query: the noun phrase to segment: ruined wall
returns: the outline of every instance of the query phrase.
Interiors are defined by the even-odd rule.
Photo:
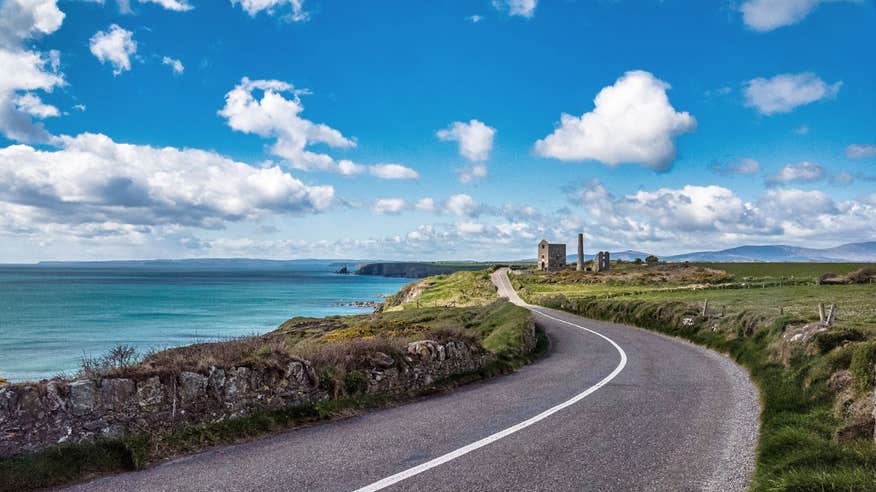
[[[208,373],[184,372],[168,375],[152,375],[138,380],[123,378],[86,379],[73,381],[54,380],[40,383],[0,385],[0,458],[38,450],[55,444],[86,441],[101,437],[118,437],[126,434],[167,432],[182,424],[196,422],[213,422],[262,410],[314,402],[332,397],[325,384],[321,385],[316,371],[308,361],[292,361],[285,368],[256,369],[245,367],[212,368]],[[480,369],[493,360],[493,356],[477,345],[458,341],[438,342],[426,340],[408,344],[406,355],[396,358],[379,352],[375,353],[370,366],[363,369],[367,383],[366,393],[389,393],[416,390],[430,385],[434,380]]]

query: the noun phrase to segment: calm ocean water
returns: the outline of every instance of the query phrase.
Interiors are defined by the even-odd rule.
[[[326,261],[249,267],[165,266],[101,267],[87,266],[0,266],[0,377],[13,381],[40,379],[75,370],[83,354],[100,355],[116,344],[131,344],[142,350],[161,348],[267,332],[293,316],[321,316],[370,312],[370,308],[359,308],[337,304],[355,301],[380,300],[380,296],[393,293],[410,280],[379,277],[333,274],[334,267]]]

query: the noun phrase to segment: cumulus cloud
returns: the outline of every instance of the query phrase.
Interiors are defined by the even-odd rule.
[[[309,18],[308,13],[303,9],[304,0],[231,0],[232,5],[240,4],[244,11],[253,17],[262,12],[272,15],[283,13],[283,18],[290,21],[297,22],[305,21]]]
[[[749,175],[758,173],[761,169],[760,163],[756,160],[751,158],[739,158],[726,163],[714,162],[711,167],[712,171],[721,175]]]
[[[455,194],[448,198],[445,203],[445,209],[451,214],[462,217],[475,215],[478,208],[478,205],[474,198],[465,194]]]
[[[537,6],[538,0],[493,0],[492,4],[495,9],[508,13],[508,15],[529,18],[533,17]]]
[[[475,24],[482,21],[484,17],[474,14],[476,15],[471,15],[466,17],[465,19],[469,22],[473,24]]]
[[[802,162],[798,164],[788,164],[781,168],[777,173],[766,178],[766,185],[772,186],[790,183],[808,183],[823,180],[827,175],[825,168],[819,164],[810,162]]]
[[[34,122],[32,118],[42,118],[59,115],[57,108],[44,103],[34,91],[52,92],[54,88],[65,85],[63,74],[59,71],[60,57],[56,50],[43,53],[29,49],[26,45],[29,41],[54,33],[62,25],[65,15],[58,7],[55,0],[8,0],[0,4],[0,68],[0,123],[0,133],[10,139],[22,142],[47,143],[52,137],[39,122]]]
[[[623,163],[636,163],[658,170],[666,170],[676,157],[675,138],[696,128],[696,121],[688,112],[677,112],[670,103],[666,92],[671,86],[645,71],[631,71],[622,76],[611,86],[603,88],[594,100],[594,110],[579,117],[563,113],[559,127],[550,135],[536,142],[535,151],[537,155],[568,161],[594,160],[613,166]]]
[[[459,152],[461,156],[470,161],[484,161],[488,159],[492,150],[494,137],[496,133],[495,129],[473,118],[469,123],[461,122],[453,122],[447,129],[439,130],[436,134],[439,139],[443,141],[454,141],[458,142]]]
[[[386,179],[417,179],[418,175],[414,170],[398,164],[382,164],[367,166],[348,160],[337,161],[329,154],[313,152],[307,148],[317,144],[324,144],[332,148],[347,149],[355,147],[357,143],[330,126],[305,119],[300,115],[305,110],[300,97],[309,91],[296,89],[290,84],[277,80],[254,80],[244,77],[238,85],[225,95],[225,106],[217,113],[227,119],[228,125],[235,130],[276,140],[270,149],[273,154],[284,159],[293,168],[309,171],[317,170],[334,172],[349,176],[368,173],[376,177]]]
[[[482,162],[489,159],[493,146],[493,141],[496,133],[495,129],[473,118],[468,122],[454,122],[446,129],[439,130],[435,135],[442,141],[457,141],[460,155],[467,160],[473,163],[472,165],[458,170],[460,182],[467,184],[485,178],[488,173],[487,166]]]
[[[845,150],[845,155],[851,159],[863,159],[876,156],[876,145],[866,144],[851,144]]]
[[[170,67],[175,74],[180,75],[184,73],[185,68],[183,64],[179,59],[175,59],[167,56],[162,57],[162,64]]]
[[[152,3],[157,4],[168,10],[182,12],[192,10],[193,6],[189,4],[187,0],[139,0],[140,3]]]
[[[39,96],[32,93],[26,93],[14,100],[18,110],[38,118],[45,118],[59,116],[60,112],[56,107],[43,103]]]
[[[113,67],[113,74],[117,76],[123,72],[131,69],[130,57],[136,53],[137,49],[137,44],[134,40],[132,31],[128,31],[116,24],[112,24],[107,31],[99,31],[91,37],[89,47],[92,54],[103,64],[109,62]]]
[[[400,213],[408,207],[407,203],[404,199],[398,198],[382,198],[376,200],[372,205],[371,209],[375,214],[382,215],[390,214],[391,215],[396,215]]]
[[[419,178],[419,174],[415,170],[399,164],[379,164],[377,165],[369,166],[368,171],[370,175],[383,179],[415,180]]]
[[[797,74],[780,74],[769,79],[763,78],[757,78],[747,82],[744,90],[747,106],[753,107],[762,114],[767,115],[789,112],[800,106],[808,104],[824,99],[836,97],[842,85],[842,80],[832,84],[826,83],[813,73],[805,72]]]
[[[823,3],[842,1],[849,1],[856,2],[860,0],[745,0],[740,7],[744,23],[752,30],[763,32],[770,31],[782,27],[795,24],[803,20],[807,16],[818,6]]]
[[[325,211],[333,201],[334,191],[331,186],[308,186],[277,167],[256,168],[212,152],[194,149],[161,148],[118,143],[101,134],[83,134],[75,137],[60,137],[61,146],[56,150],[40,150],[27,145],[15,145],[0,149],[0,203],[16,207],[32,216],[31,225],[62,224],[82,231],[105,230],[108,225],[117,228],[163,226],[189,226],[203,228],[221,228],[225,222],[258,218],[269,213],[302,214]]]

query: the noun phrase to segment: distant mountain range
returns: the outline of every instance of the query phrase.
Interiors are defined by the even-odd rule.
[[[656,255],[663,261],[676,262],[688,261],[693,262],[851,262],[876,263],[876,241],[852,243],[824,249],[798,247],[783,245],[749,245],[714,251],[703,251],[667,256]],[[73,266],[99,268],[117,268],[122,267],[207,269],[211,268],[232,269],[253,269],[261,268],[272,269],[293,268],[336,269],[345,265],[352,271],[365,265],[379,263],[398,263],[402,264],[423,263],[436,263],[426,260],[419,262],[397,262],[382,260],[352,259],[322,259],[272,260],[241,258],[206,258],[202,259],[177,259],[110,261],[41,261],[39,265],[51,267]],[[632,250],[611,252],[611,258],[632,261],[638,258],[644,259],[652,253]],[[443,265],[456,265],[457,269],[467,263],[472,267],[496,262],[439,262]],[[567,262],[574,263],[577,259],[576,255],[567,255]],[[519,262],[535,263],[535,258],[519,260]],[[593,255],[584,255],[587,260],[593,259]]]
[[[797,247],[784,245],[742,246],[716,251],[704,251],[661,257],[661,261],[678,262],[688,261],[693,262],[876,262],[876,240],[871,242],[851,243],[835,247],[822,249]],[[638,258],[645,259],[650,253],[635,251],[610,252],[612,259],[620,259],[626,261],[632,261]],[[567,255],[567,262],[576,262],[576,255]],[[585,258],[589,260],[594,256],[585,254]]]

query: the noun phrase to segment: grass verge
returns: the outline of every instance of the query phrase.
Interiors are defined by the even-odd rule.
[[[832,374],[849,368],[853,358],[866,358],[872,371],[871,345],[828,344],[826,353],[811,356],[803,352],[795,352],[787,366],[776,360],[774,349],[786,326],[797,320],[789,317],[765,318],[752,313],[741,313],[721,321],[728,326],[722,327],[697,316],[697,308],[681,302],[671,302],[574,299],[556,296],[542,299],[541,304],[569,311],[587,317],[634,325],[692,341],[728,355],[748,370],[762,397],[761,433],[757,454],[757,466],[751,489],[757,491],[876,491],[876,444],[871,436],[846,439],[838,438],[843,424],[834,414],[834,393],[829,389],[829,379]]]

